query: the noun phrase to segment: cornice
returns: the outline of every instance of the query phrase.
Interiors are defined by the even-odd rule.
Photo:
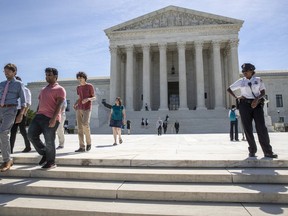
[[[151,37],[159,35],[180,34],[188,34],[189,32],[189,36],[207,36],[212,35],[238,34],[239,30],[240,30],[241,26],[232,24],[228,24],[226,25],[218,25],[200,26],[186,27],[188,26],[183,27],[161,28],[154,29],[136,30],[129,30],[121,32],[112,32],[109,34],[109,38],[111,42],[119,40],[129,40],[144,39],[144,35],[147,36]]]

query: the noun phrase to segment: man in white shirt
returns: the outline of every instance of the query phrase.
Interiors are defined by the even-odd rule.
[[[24,87],[25,97],[27,102],[22,120],[20,123],[14,123],[11,129],[10,133],[10,139],[11,153],[13,153],[14,146],[18,129],[18,127],[19,127],[21,135],[23,136],[25,144],[25,147],[23,151],[22,151],[23,153],[30,152],[31,150],[31,145],[29,140],[27,136],[26,123],[27,113],[32,103],[31,100],[31,94],[30,90],[26,87]],[[17,113],[19,113],[21,109],[21,104],[19,98],[18,100],[18,104],[17,109],[18,109]],[[21,78],[19,76],[15,76],[16,79],[22,82]]]

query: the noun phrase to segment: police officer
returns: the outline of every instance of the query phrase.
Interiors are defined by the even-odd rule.
[[[254,76],[255,72],[255,66],[249,63],[246,63],[241,66],[244,77],[239,79],[230,86],[227,90],[232,96],[239,100],[239,108],[241,119],[243,123],[244,130],[249,146],[248,148],[249,152],[249,157],[256,157],[257,148],[253,134],[253,130],[252,121],[254,120],[259,142],[264,153],[265,157],[273,158],[277,158],[279,156],[273,153],[267,128],[266,129],[263,108],[263,104],[262,102],[265,95],[265,87],[263,82],[260,77]],[[235,95],[234,91],[239,89],[240,89],[242,95],[238,96]]]

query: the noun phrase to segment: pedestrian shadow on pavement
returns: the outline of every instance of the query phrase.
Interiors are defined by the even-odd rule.
[[[114,147],[112,143],[111,145],[97,145],[96,148],[101,148]]]

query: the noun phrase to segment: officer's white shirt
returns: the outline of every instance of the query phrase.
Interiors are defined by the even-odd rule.
[[[230,86],[230,89],[233,91],[240,89],[241,93],[241,97],[242,96],[248,99],[253,99],[255,98],[254,95],[257,97],[260,95],[262,90],[265,90],[265,86],[261,78],[259,77],[252,76],[250,80],[244,77],[239,79]],[[251,89],[250,87],[248,83],[251,83]],[[254,96],[252,93],[253,90]],[[251,90],[252,87],[252,92]]]

